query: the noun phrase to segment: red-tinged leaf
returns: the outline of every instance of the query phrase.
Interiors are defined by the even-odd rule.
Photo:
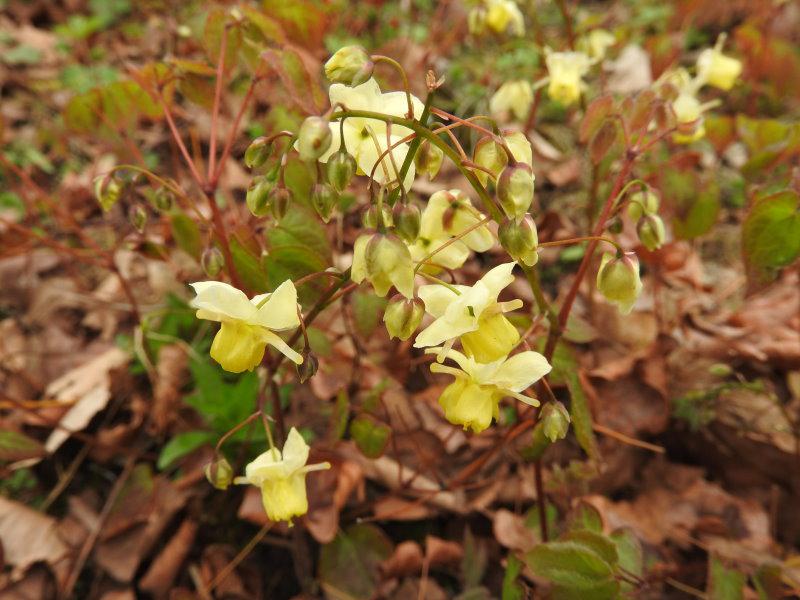
[[[216,67],[219,61],[223,37],[225,37],[225,58],[224,63],[226,71],[237,64],[239,52],[242,45],[243,37],[240,27],[229,20],[227,12],[220,8],[215,8],[209,12],[206,22],[203,35],[203,45],[210,62]]]
[[[607,119],[596,132],[593,137],[589,145],[589,151],[591,159],[594,164],[599,164],[609,151],[617,138],[618,130],[618,126],[615,119]]]
[[[628,126],[628,130],[631,134],[646,130],[653,117],[654,104],[657,102],[655,93],[651,90],[647,89],[639,93],[635,99],[632,111],[627,120]]]
[[[581,124],[579,135],[579,139],[582,143],[586,143],[602,125],[604,119],[610,115],[614,109],[614,101],[612,95],[606,95],[597,98],[589,104]]]

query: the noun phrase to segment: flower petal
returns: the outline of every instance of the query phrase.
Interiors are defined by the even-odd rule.
[[[530,351],[524,351],[509,358],[501,364],[485,383],[494,385],[501,389],[516,392],[521,392],[551,371],[552,367],[544,356],[536,352]]]
[[[416,291],[419,297],[424,303],[426,312],[437,318],[442,316],[445,312],[447,308],[458,296],[457,294],[445,286],[436,284],[422,286]]]
[[[297,364],[303,364],[303,357],[289,346],[285,341],[276,334],[268,330],[264,329],[262,334],[262,338],[266,344],[268,344],[274,347],[288,358]]]
[[[329,89],[329,95],[331,106],[338,104],[344,105],[347,109],[354,110],[364,110],[371,111],[376,109],[380,110],[380,105],[381,91],[378,83],[373,77],[362,84],[352,87],[336,83],[331,85]]]
[[[511,272],[516,264],[514,261],[508,263],[504,263],[493,268],[484,275],[480,280],[486,287],[491,297],[496,300],[502,290],[514,281],[514,277]]]
[[[251,323],[257,311],[244,292],[224,282],[212,281],[204,281],[190,284],[193,288],[197,295],[190,303],[192,307],[198,309],[198,318],[219,321],[228,319],[245,321]]]
[[[283,459],[290,471],[298,470],[305,465],[308,459],[310,449],[302,436],[295,427],[291,427],[287,439],[283,448]]]
[[[292,280],[286,280],[271,294],[262,307],[258,310],[257,323],[274,331],[279,331],[293,328],[299,326],[300,322],[298,314],[297,292]]]

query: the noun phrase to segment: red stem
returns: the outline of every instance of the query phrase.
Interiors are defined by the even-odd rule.
[[[224,80],[224,66],[226,53],[228,30],[227,26],[223,27],[220,45],[219,56],[216,72],[216,79],[214,100],[212,110],[207,177],[207,182],[211,182],[216,170],[216,139],[219,109],[220,109],[222,88]]]

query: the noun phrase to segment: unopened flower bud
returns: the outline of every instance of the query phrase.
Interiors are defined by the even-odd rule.
[[[264,176],[260,176],[253,179],[246,193],[246,204],[251,213],[257,217],[262,217],[266,216],[270,208],[270,193],[273,187],[273,182]]]
[[[354,255],[351,270],[351,278],[356,284],[368,278],[378,296],[385,296],[392,286],[396,287],[399,292],[408,298],[413,298],[414,282],[414,272],[413,263],[408,247],[396,236],[389,234],[375,233],[360,236],[356,241],[354,247]]]
[[[383,319],[386,325],[387,331],[391,338],[397,338],[404,341],[410,338],[419,326],[425,313],[423,302],[418,298],[408,299],[400,294],[396,294],[389,302],[385,311]]]
[[[620,234],[623,230],[624,226],[622,220],[617,216],[610,219],[606,227],[608,232],[614,234]]]
[[[649,189],[638,191],[631,195],[629,202],[627,211],[630,218],[635,224],[644,215],[651,215],[657,213],[660,202],[658,196]]]
[[[473,162],[482,168],[475,171],[475,175],[484,187],[488,179],[487,169],[495,179],[500,175],[508,161],[508,157],[504,149],[489,135],[480,139],[476,145],[473,154]]]
[[[509,218],[520,219],[527,213],[533,200],[534,192],[534,176],[529,165],[522,163],[516,163],[505,168],[498,179],[497,190],[498,199],[504,211]]]
[[[131,224],[139,233],[142,233],[145,229],[147,223],[148,217],[147,213],[143,206],[137,203],[130,208],[128,217]]]
[[[597,287],[606,299],[618,306],[619,311],[623,314],[630,313],[641,291],[642,286],[639,274],[639,263],[635,254],[631,253],[616,257],[609,253],[603,255],[597,278]]]
[[[272,150],[272,143],[268,141],[268,138],[262,136],[253,140],[246,150],[244,156],[244,161],[246,166],[251,169],[260,167],[266,162],[270,155]]]
[[[661,218],[657,215],[645,215],[639,222],[637,226],[637,232],[639,239],[643,246],[652,252],[660,248],[663,244],[666,238],[665,227]]]
[[[201,257],[201,265],[206,275],[212,278],[216,276],[221,270],[224,264],[224,258],[220,250],[216,246],[212,246],[205,249]]]
[[[317,213],[325,223],[329,223],[333,210],[336,205],[338,199],[338,195],[331,185],[326,183],[318,183],[313,186],[311,197],[312,204]]]
[[[538,260],[537,248],[538,242],[538,235],[536,226],[530,215],[525,215],[519,222],[514,219],[509,219],[502,223],[498,230],[498,237],[502,246],[515,261],[520,262],[528,266],[534,266]]]
[[[404,241],[410,244],[416,241],[420,231],[421,221],[421,211],[415,204],[403,204],[398,202],[393,211],[393,220],[396,232]]]
[[[378,209],[376,205],[371,205],[362,213],[362,223],[364,228],[376,230],[379,228],[378,215]],[[392,212],[386,204],[381,204],[381,213],[382,223],[384,227],[390,227],[394,225]]]
[[[468,14],[468,28],[471,35],[478,36],[483,35],[486,31],[486,12],[485,8],[481,6],[478,6],[471,9]]]
[[[109,211],[119,199],[123,190],[123,186],[117,178],[112,174],[96,178],[94,182],[94,188],[95,196],[103,211]]]
[[[543,434],[552,442],[565,438],[569,429],[570,419],[569,413],[561,402],[556,401],[554,402],[549,402],[543,406],[539,419],[543,426]]]
[[[305,119],[301,125],[298,134],[297,149],[301,159],[308,162],[314,162],[327,151],[331,144],[332,136],[329,122],[321,117],[317,116],[310,116]]]
[[[206,478],[213,487],[220,490],[226,490],[232,482],[233,478],[233,469],[226,459],[222,457],[206,465],[205,470]]]
[[[319,367],[319,361],[316,355],[311,350],[306,350],[303,354],[303,362],[295,365],[297,370],[299,381],[303,383],[315,375]]]
[[[268,203],[272,215],[276,220],[280,220],[285,216],[293,197],[292,192],[282,184],[279,184],[270,190]]]
[[[426,173],[431,181],[436,177],[442,165],[444,155],[441,149],[433,145],[428,140],[424,140],[420,145],[414,157],[416,170],[421,173]]]
[[[331,185],[337,192],[341,193],[347,188],[355,174],[357,169],[355,158],[344,150],[340,150],[332,155],[327,162],[327,168],[328,180]]]
[[[159,212],[166,212],[170,211],[174,203],[174,193],[166,187],[160,187],[155,192],[152,198],[153,205]]]
[[[324,66],[326,76],[331,82],[344,84],[350,86],[358,86],[371,78],[374,67],[374,63],[364,48],[354,45],[343,47],[333,54]]]

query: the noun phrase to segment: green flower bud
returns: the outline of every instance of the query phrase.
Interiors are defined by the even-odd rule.
[[[520,219],[526,214],[532,203],[534,194],[534,176],[529,165],[522,163],[516,163],[505,168],[498,179],[497,188],[498,199],[504,211],[509,218]]]
[[[103,176],[96,178],[94,182],[94,190],[96,199],[104,212],[110,210],[119,199],[123,190],[123,185],[112,173],[111,175]]]
[[[221,270],[224,264],[224,258],[220,250],[216,246],[212,246],[205,249],[201,257],[201,265],[206,275],[212,278],[216,276]]]
[[[426,173],[431,181],[436,177],[443,163],[444,154],[441,149],[432,145],[427,139],[420,144],[414,157],[416,170],[421,173]]]
[[[314,353],[307,349],[307,350],[303,352],[303,362],[295,365],[298,375],[299,381],[303,383],[315,375],[318,370],[319,364],[318,359]]]
[[[357,170],[357,165],[354,157],[344,150],[340,150],[331,156],[327,163],[327,170],[328,180],[335,190],[340,193],[344,191],[350,183]]]
[[[246,166],[251,169],[260,167],[266,162],[270,155],[272,150],[272,143],[268,141],[268,138],[262,136],[253,140],[246,150],[244,156],[244,161]]]
[[[421,213],[419,208],[413,204],[405,204],[397,203],[393,211],[393,220],[397,234],[407,243],[411,244],[416,240],[420,232],[421,220]]]
[[[642,286],[639,274],[639,265],[637,257],[634,253],[623,254],[622,256],[614,257],[609,252],[603,255],[596,282],[597,288],[606,299],[617,305],[622,314],[630,313],[641,291]]]
[[[272,216],[277,220],[281,220],[285,215],[293,198],[292,192],[282,184],[280,184],[270,189],[268,202]]]
[[[367,229],[378,230],[378,211],[377,206],[371,205],[362,213],[362,225]],[[392,212],[386,204],[382,204],[382,222],[385,227],[390,227],[394,224]]]
[[[333,54],[324,66],[326,76],[331,82],[344,84],[350,86],[357,86],[371,78],[374,68],[374,63],[364,48],[354,45],[343,47]]]
[[[419,326],[425,313],[424,304],[419,298],[407,299],[401,294],[396,294],[389,302],[385,311],[383,319],[387,330],[391,338],[397,338],[404,341],[410,338]]]
[[[311,116],[306,118],[302,124],[298,133],[297,149],[301,159],[308,162],[314,162],[328,150],[331,144],[332,138],[329,122],[321,117],[317,116]]]
[[[621,219],[617,216],[615,216],[609,221],[606,227],[607,231],[613,234],[620,234],[623,230],[623,223]]]
[[[333,210],[336,205],[338,199],[338,195],[331,185],[326,183],[318,183],[313,186],[311,196],[312,204],[317,213],[325,223],[329,223]]]
[[[565,438],[569,429],[570,419],[569,413],[561,402],[556,401],[554,402],[549,402],[543,406],[540,416],[540,422],[542,423],[544,435],[552,442]]]
[[[171,210],[174,202],[174,193],[167,188],[161,187],[156,190],[152,198],[153,207],[162,212],[167,212]]]
[[[246,204],[251,213],[257,217],[263,217],[268,214],[270,207],[270,193],[274,186],[272,181],[262,175],[253,179],[246,193]]]
[[[148,216],[145,208],[138,203],[130,207],[128,216],[131,224],[140,234],[144,232],[147,222]]]
[[[640,241],[645,248],[652,252],[658,249],[663,245],[666,236],[665,227],[662,220],[658,215],[652,214],[648,214],[643,217],[637,225],[637,233]]]
[[[222,457],[206,465],[205,470],[205,474],[208,481],[214,488],[221,490],[226,490],[232,482],[233,478],[233,469],[226,459]]]
[[[508,161],[508,157],[504,149],[489,136],[480,139],[476,145],[473,154],[473,163],[490,171],[496,180],[505,167]],[[479,169],[474,173],[484,187],[488,179],[488,175],[486,171]]]
[[[644,215],[651,215],[657,213],[660,202],[658,196],[649,189],[643,191],[639,191],[631,195],[628,205],[627,211],[630,218],[635,224]]]
[[[525,215],[519,222],[510,218],[500,225],[498,232],[498,237],[502,246],[514,260],[528,266],[534,266],[538,260],[537,246],[538,242],[538,233],[535,223],[530,215]]]

